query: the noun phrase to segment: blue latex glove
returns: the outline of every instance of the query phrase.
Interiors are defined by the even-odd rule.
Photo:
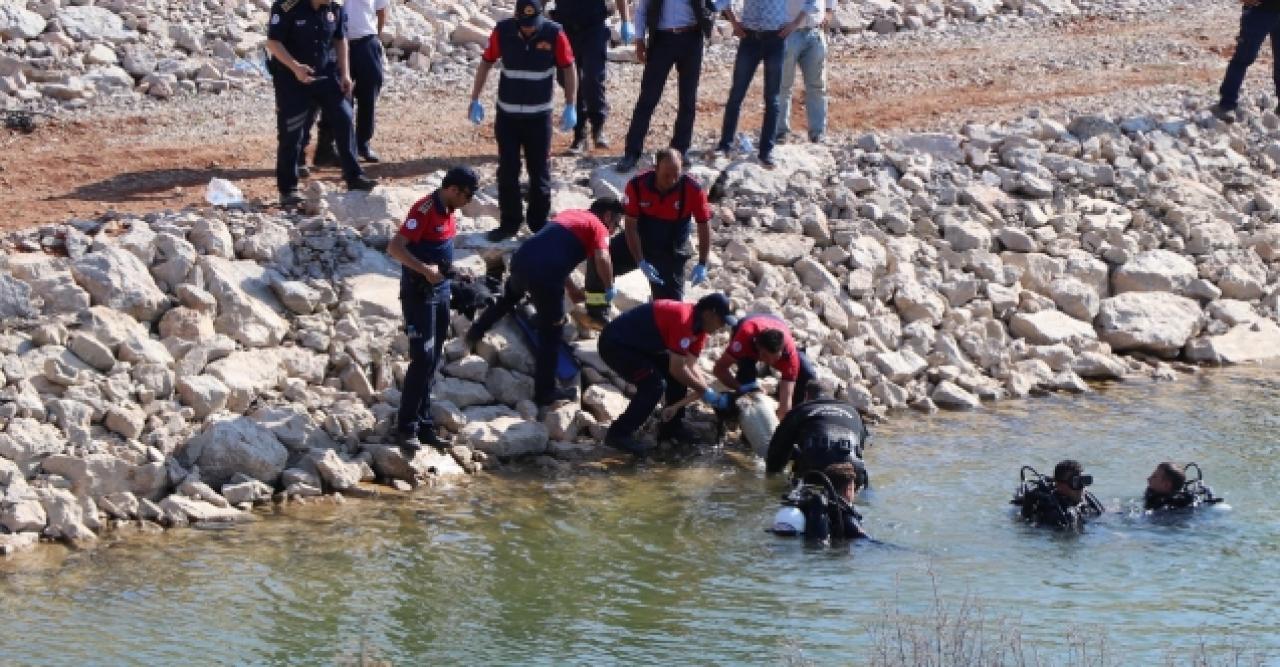
[[[575,129],[578,121],[577,116],[576,105],[572,104],[566,104],[563,112],[561,126],[560,128],[562,132],[569,132]]]
[[[728,396],[715,391],[713,388],[708,387],[704,390],[702,399],[714,408],[723,410],[729,407],[730,401]]]
[[[610,287],[605,290],[604,294],[605,302],[610,303],[615,299],[617,295],[617,291],[615,287]]]
[[[746,393],[759,390],[760,388],[758,381],[752,381],[741,384],[738,390],[741,393]]]
[[[484,115],[484,109],[482,104],[478,101],[472,101],[469,108],[468,119],[474,124],[479,124],[483,121]]]
[[[631,21],[622,21],[620,28],[620,33],[623,44],[628,45],[632,43],[634,39],[634,30]]]
[[[648,280],[650,282],[659,285],[663,285],[664,283],[657,269],[651,264],[646,261],[640,261],[637,266],[642,272]]]
[[[699,263],[693,269],[691,277],[691,284],[696,286],[707,280],[708,274],[707,267],[703,264]]]

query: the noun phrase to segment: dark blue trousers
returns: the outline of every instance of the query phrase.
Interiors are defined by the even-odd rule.
[[[617,327],[606,327],[599,337],[598,350],[603,360],[611,369],[637,388],[627,408],[609,427],[606,437],[610,439],[630,436],[638,431],[664,397],[668,405],[683,399],[688,389],[672,377],[668,370],[668,359],[666,354],[650,354],[629,345],[623,339],[623,335]],[[672,424],[678,423],[682,418],[683,413],[672,420]]]
[[[776,140],[780,104],[778,98],[781,87],[783,57],[785,50],[785,40],[776,32],[749,32],[739,43],[733,71],[730,95],[724,111],[721,137],[719,148],[728,149],[732,147],[740,116],[740,110],[758,66],[764,62],[764,91],[765,113],[759,143],[759,156],[764,157],[770,156]]]
[[[540,342],[535,351],[535,403],[545,405],[556,387],[556,374],[560,341],[563,337],[563,326],[565,322],[564,289],[564,276],[544,275],[540,276],[529,268],[513,265],[511,274],[505,282],[503,292],[496,303],[483,311],[477,318],[468,334],[472,339],[477,339],[490,329],[504,316],[512,312],[528,294],[536,310],[534,325]]]
[[[653,299],[683,300],[684,280],[686,266],[691,256],[688,246],[692,222],[673,223],[642,216],[638,223],[638,231],[645,260],[655,266],[664,284],[649,283]],[[615,278],[637,269],[637,264],[626,242],[625,233],[620,232],[611,239],[609,250]],[[588,261],[585,282],[585,291],[596,292],[604,291],[603,281],[595,270],[594,263]]]
[[[406,287],[401,290],[401,302],[409,344],[410,363],[406,372],[397,423],[398,430],[405,433],[414,433],[421,429],[430,428],[433,424],[430,412],[430,391],[442,354],[448,331],[450,311],[450,290],[447,281],[433,290]]]
[[[803,401],[808,385],[816,376],[812,363],[803,350],[797,350],[800,362],[800,371],[798,375],[793,393],[792,406],[797,405]],[[759,376],[759,361],[744,360],[737,363],[736,379],[739,384],[743,384],[757,380]]]
[[[286,193],[296,190],[298,182],[297,170],[303,145],[303,138],[312,117],[313,108],[319,108],[330,120],[335,135],[344,178],[349,181],[363,174],[355,156],[351,106],[341,91],[338,81],[331,75],[307,85],[300,84],[287,70],[273,78],[277,111],[277,129],[278,143],[276,177],[279,192]]]
[[[578,135],[586,134],[588,121],[593,128],[602,129],[609,110],[606,92],[608,47],[611,37],[611,30],[603,20],[598,23],[582,25],[564,25],[573,52],[578,78],[577,100],[578,123],[575,130]]]
[[[685,153],[691,145],[696,113],[697,94],[703,57],[704,38],[700,30],[694,29],[679,33],[658,30],[650,34],[647,58],[642,75],[641,90],[634,109],[626,139],[625,151],[628,156],[639,156],[643,151],[653,113],[662,96],[670,71],[674,67],[678,74],[678,108],[670,146]],[[782,65],[779,60],[779,77]]]
[[[349,63],[355,86],[353,93],[355,104],[355,144],[358,155],[368,152],[375,130],[376,105],[385,79],[383,65],[383,47],[375,36],[369,36],[349,41]],[[317,152],[333,151],[334,135],[328,124],[327,117],[321,116],[318,131]]]
[[[516,233],[523,222],[527,222],[530,231],[536,233],[545,225],[549,215],[551,186],[549,164],[552,133],[551,113],[527,114],[510,114],[499,110],[496,115],[495,130],[499,161],[497,173],[500,215],[500,229]],[[528,208],[526,213],[520,190],[520,169],[522,156],[529,179]]]
[[[1234,53],[1230,61],[1223,81],[1220,87],[1220,105],[1227,110],[1238,107],[1239,95],[1247,70],[1255,61],[1268,35],[1272,40],[1273,53],[1277,52],[1277,42],[1280,38],[1280,11],[1258,7],[1243,8],[1240,23],[1240,29]],[[1278,94],[1280,94],[1280,58],[1275,58],[1273,64],[1273,79]]]

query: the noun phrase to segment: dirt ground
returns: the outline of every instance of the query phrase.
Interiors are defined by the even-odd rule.
[[[978,25],[945,32],[833,41],[829,64],[830,124],[834,138],[875,130],[942,128],[955,131],[963,122],[1010,119],[1031,108],[1074,111],[1159,107],[1176,112],[1186,92],[1195,93],[1197,103],[1209,103],[1234,41],[1236,9],[1223,3],[1123,18],[1087,18],[995,29]],[[268,87],[248,93],[175,101],[154,114],[121,116],[103,108],[83,119],[44,121],[33,134],[0,133],[0,229],[22,228],[109,213],[141,213],[202,203],[205,184],[214,176],[235,180],[249,196],[274,201],[274,116]],[[368,171],[379,179],[412,180],[450,163],[493,161],[492,125],[474,127],[465,120],[466,91],[454,89],[385,97],[375,146],[385,160]],[[703,73],[697,127],[702,147],[710,147],[718,130],[731,69],[730,55],[709,59]],[[612,75],[610,95],[615,107],[607,132],[615,148],[606,157],[617,157],[639,77],[640,65],[623,65]],[[674,112],[674,93],[658,109],[650,134],[651,148],[666,140]],[[750,92],[741,127],[754,135],[760,124],[760,93]],[[1245,92],[1268,91],[1269,64],[1261,61],[1253,69]],[[804,128],[803,107],[797,85],[792,128]],[[562,155],[569,136],[557,133],[556,150]],[[336,170],[324,170],[318,177],[338,182]]]

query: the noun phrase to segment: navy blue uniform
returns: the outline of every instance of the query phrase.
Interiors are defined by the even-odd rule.
[[[574,132],[579,136],[585,136],[588,122],[597,130],[602,129],[609,110],[606,91],[607,73],[607,54],[612,32],[606,22],[609,12],[605,0],[557,0],[557,19],[567,35],[575,57],[575,65],[578,75],[577,101],[578,123]]]
[[[626,380],[636,386],[636,391],[626,410],[610,425],[607,438],[611,439],[629,437],[640,428],[663,397],[669,406],[685,397],[688,389],[669,374],[669,354],[698,356],[705,345],[706,334],[700,330],[695,305],[669,300],[658,300],[629,310],[608,324],[601,333],[598,343],[599,354],[608,366]],[[683,414],[676,416],[671,423],[679,422]]]
[[[450,283],[448,278],[434,287],[420,274],[407,267],[402,267],[400,295],[409,343],[410,363],[405,375],[397,428],[403,433],[413,433],[431,427],[433,423],[430,413],[430,388],[441,358],[449,324]],[[444,274],[452,269],[456,223],[453,215],[442,202],[436,192],[413,204],[398,234],[408,239],[407,249],[416,258],[426,264],[434,264]]]
[[[376,103],[385,79],[383,63],[383,47],[375,34],[349,40],[349,64],[354,84],[353,96],[355,100],[355,144],[357,153],[361,155],[368,153],[375,128],[375,115]],[[317,153],[334,150],[334,133],[326,117],[321,116],[318,127]],[[302,143],[305,150],[307,138]]]
[[[530,231],[537,233],[546,223],[550,209],[550,181],[549,158],[551,145],[553,97],[557,68],[567,68],[573,64],[573,52],[568,40],[559,24],[543,19],[527,39],[515,18],[498,21],[482,57],[487,63],[502,62],[495,122],[495,133],[500,161],[497,172],[501,230],[514,234],[526,220]],[[529,179],[528,210],[523,212],[519,179],[522,153]]]
[[[333,3],[314,8],[309,0],[284,0],[273,3],[268,29],[268,39],[279,42],[298,63],[312,67],[314,80],[311,84],[302,84],[292,72],[273,59],[270,64],[277,109],[278,150],[276,170],[277,188],[283,194],[295,192],[298,182],[298,169],[305,133],[313,116],[313,109],[318,108],[325,114],[334,133],[345,179],[349,182],[363,174],[354,154],[351,106],[340,87],[335,40],[345,39],[345,14],[341,5]]]
[[[468,339],[477,340],[502,317],[512,311],[527,294],[531,299],[537,312],[536,327],[540,343],[535,353],[535,403],[545,404],[555,388],[555,369],[565,316],[565,281],[576,267],[589,256],[608,249],[608,232],[596,216],[588,211],[572,210],[563,212],[517,249],[512,258],[510,275],[497,302],[482,313],[468,333]]]
[[[770,474],[781,472],[788,463],[793,463],[792,476],[798,478],[812,470],[822,470],[831,464],[849,462],[861,458],[863,446],[869,434],[856,408],[845,402],[833,399],[818,399],[799,404],[787,414],[775,429],[766,454],[766,472]]]
[[[1273,51],[1280,37],[1280,0],[1263,0],[1254,6],[1246,6],[1242,8],[1239,31],[1234,52],[1219,90],[1220,96],[1219,104],[1223,109],[1234,110],[1238,105],[1239,95],[1247,70],[1256,59],[1264,42],[1270,35]],[[1273,58],[1273,81],[1277,92],[1280,93],[1280,58]]]

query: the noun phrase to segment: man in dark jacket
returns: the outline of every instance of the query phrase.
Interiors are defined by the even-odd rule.
[[[787,413],[775,430],[766,455],[766,474],[781,473],[788,463],[792,463],[791,476],[797,480],[810,471],[820,471],[833,464],[861,461],[863,448],[869,435],[856,408],[849,403],[831,398],[831,391],[819,381],[810,382],[807,400]],[[864,486],[866,473],[862,472]]]

